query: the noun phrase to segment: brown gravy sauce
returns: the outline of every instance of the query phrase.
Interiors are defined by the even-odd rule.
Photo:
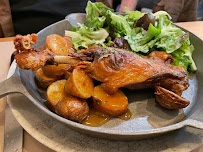
[[[88,116],[87,117],[82,123],[84,125],[90,126],[93,127],[97,127],[101,126],[106,123],[111,119],[111,117],[99,111],[92,107],[90,107],[90,111]],[[131,111],[128,108],[127,111],[123,114],[120,116],[117,117],[123,120],[125,120],[125,121],[130,119],[132,115]]]
[[[132,115],[131,111],[128,109],[127,110],[124,114],[123,114],[119,116],[118,117],[123,120],[125,120],[125,121],[130,119]]]

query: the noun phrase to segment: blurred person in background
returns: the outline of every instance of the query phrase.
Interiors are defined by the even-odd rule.
[[[126,0],[122,0],[120,6],[119,12],[124,12],[124,8],[127,7],[132,11],[137,10],[141,11],[142,8],[146,8],[154,12],[156,12],[162,10],[166,11],[167,12],[171,15],[173,23],[174,22],[192,21],[196,21],[197,19],[197,11],[199,0]],[[120,0],[114,0],[118,2]],[[115,6],[112,7],[115,8]],[[200,0],[201,1],[203,0]]]
[[[192,21],[196,21],[197,19],[197,12],[199,0],[166,0],[158,0],[156,5],[155,6],[153,11],[156,12],[162,10],[166,11],[167,12],[171,15],[173,23],[174,22],[179,22]]]
[[[9,2],[8,0],[0,0],[0,38],[3,37],[7,37],[12,36],[14,35],[14,31],[13,26],[11,14]]]
[[[152,10],[157,1],[158,0],[122,0],[121,3],[120,7],[119,12],[124,12],[125,7],[128,7],[130,11],[132,11],[136,10],[141,11],[143,7],[144,8],[147,8],[149,10],[151,9]]]
[[[47,26],[63,19],[69,14],[72,13],[85,13],[85,10],[88,0],[0,0],[0,37],[5,37],[14,36],[15,34],[19,34],[23,35],[32,33],[36,33]],[[108,0],[90,0],[93,2],[97,1],[98,2],[102,2],[109,7],[110,7]]]
[[[200,0],[198,6],[198,16],[197,20],[202,20],[203,22],[203,0]]]

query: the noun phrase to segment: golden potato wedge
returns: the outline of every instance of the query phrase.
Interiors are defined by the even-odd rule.
[[[187,107],[190,103],[191,102],[178,95],[173,92],[159,86],[156,86],[155,89],[155,93],[156,101],[162,106],[168,109],[181,109]]]
[[[68,39],[56,34],[50,34],[52,35],[48,35],[46,39],[46,47],[53,52],[59,55],[63,55],[66,56],[70,53],[68,52],[74,52],[73,47],[73,46],[69,40]]]
[[[67,81],[65,85],[65,91],[69,94],[80,98],[87,99],[91,97],[93,92],[94,86],[92,78],[91,78],[86,74],[84,70],[79,68],[75,68],[72,73],[68,80]]]
[[[127,111],[128,103],[128,99],[124,93],[119,89],[115,94],[111,95],[106,93],[102,87],[103,86],[99,85],[95,87],[94,90],[92,98],[93,98],[93,104],[96,109],[108,115],[113,117],[118,116],[122,114]]]
[[[47,93],[47,104],[49,108],[53,111],[55,111],[56,104],[63,99],[66,95],[65,90],[64,92],[64,88],[66,81],[67,80],[59,80],[55,82],[47,88],[46,95]]]
[[[37,85],[42,88],[45,89],[51,84],[59,79],[55,78],[47,77],[43,72],[42,68],[41,68],[37,70],[36,73],[35,77],[37,81]]]
[[[47,65],[42,67],[43,72],[46,76],[54,78],[60,78],[64,76],[65,72],[71,68],[71,65],[67,64],[60,64],[56,65]]]
[[[58,80],[50,85],[47,90],[47,106],[53,111],[59,115],[63,117],[77,122],[81,122],[86,118],[89,113],[89,108],[87,103],[85,100],[74,97],[65,93],[64,88],[66,81],[67,80]]]
[[[89,112],[89,107],[87,103],[84,99],[80,99],[72,96],[70,95],[66,95],[63,99],[56,104],[55,112],[59,115],[70,120],[77,121],[75,122],[80,122],[80,123],[88,116]]]

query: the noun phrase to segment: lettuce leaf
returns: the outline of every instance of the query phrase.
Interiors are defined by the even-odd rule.
[[[93,29],[94,30],[99,30],[97,29],[102,28],[105,22],[106,18],[105,16],[106,16],[107,11],[113,12],[113,9],[108,8],[107,6],[100,2],[93,3],[90,1],[88,1],[86,9],[86,20],[85,25],[88,27]]]
[[[103,27],[106,19],[106,17],[104,16],[100,17],[97,17],[87,18],[85,24],[86,26],[93,29],[94,30],[98,30],[98,29]]]
[[[159,30],[161,29],[156,28],[151,24],[150,24],[147,32],[140,27],[135,28],[134,31],[135,32],[132,32],[130,36],[125,36],[125,38],[128,42],[131,48],[134,52],[141,52],[145,53],[149,52],[149,49],[152,48],[157,40],[157,38],[161,31]]]
[[[108,8],[107,6],[100,2],[93,3],[90,1],[88,1],[86,8],[86,20],[85,24],[81,25],[82,24],[77,24],[81,27],[72,27],[72,31],[65,31],[65,35],[68,36],[72,37],[72,42],[76,50],[81,47],[86,48],[89,46],[87,45],[98,44],[104,46],[106,45],[104,43],[109,34],[103,27],[105,23],[107,11],[113,12],[113,9]]]
[[[192,54],[194,50],[194,46],[190,44],[189,38],[187,38],[181,47],[175,51],[171,54],[175,60],[173,63],[173,65],[179,66],[183,66],[186,72],[187,71],[196,71],[197,69],[197,68],[193,59],[192,58]]]
[[[156,42],[157,47],[159,48],[163,48],[165,49],[167,53],[171,53],[181,47],[185,40],[184,36],[185,34],[185,32],[181,30],[181,29],[177,27],[169,20],[168,19],[165,15],[160,15],[159,20],[159,27],[161,30],[161,32],[159,36],[159,41]]]
[[[127,19],[131,20],[136,21],[142,17],[143,15],[144,17],[144,13],[142,13],[139,11],[130,11],[126,6],[125,9],[124,9],[127,14],[127,16],[126,14]]]
[[[158,20],[161,15],[167,16],[170,21],[172,18],[166,11],[157,11],[159,12],[155,12],[154,15],[154,17],[155,15]]]
[[[103,40],[103,41],[107,38],[109,34],[104,28],[100,28],[100,29],[96,31],[92,31],[91,28],[87,28],[86,26],[79,24],[80,25],[80,29],[78,31],[80,34],[90,39],[97,40]]]
[[[79,47],[88,48],[88,45],[96,44],[100,44],[100,45],[104,46],[104,43],[106,39],[109,35],[109,33],[103,28],[98,29],[100,30],[94,31],[92,29],[80,24],[79,25],[80,27],[78,31],[75,32],[71,31],[65,31],[65,36],[70,36],[72,39],[72,44],[73,44],[75,49],[77,50]]]
[[[90,18],[94,17],[105,16],[107,12],[108,11],[109,11],[113,12],[114,10],[110,8],[109,8],[105,5],[103,3],[99,2],[92,3],[91,1],[88,1],[85,11],[86,11],[86,17],[87,19]]]
[[[86,48],[90,45],[94,44],[98,44],[102,46],[109,46],[115,38],[120,37],[124,37],[128,42],[133,52],[140,54],[147,53],[157,50],[165,51],[173,56],[175,60],[172,64],[179,66],[183,66],[186,71],[188,70],[194,71],[197,69],[195,64],[192,58],[192,52],[194,51],[194,47],[190,43],[189,39],[189,35],[176,26],[170,21],[171,17],[168,13],[164,11],[160,11],[155,13],[147,14],[149,17],[153,17],[153,23],[147,17],[146,22],[143,18],[147,15],[138,11],[131,11],[127,8],[124,9],[127,15],[123,16],[118,14],[113,13],[113,9],[109,8],[102,3],[98,2],[93,3],[89,1],[86,8],[86,21],[84,25],[79,24],[80,27],[72,27],[72,31],[66,31],[65,34],[67,36],[71,36],[73,45],[76,50],[81,47]],[[139,27],[138,22],[142,25]]]
[[[150,49],[154,47],[165,51],[173,56],[175,60],[173,64],[177,66],[183,66],[186,72],[187,71],[193,71],[197,70],[197,68],[192,58],[192,52],[194,51],[194,47],[190,44],[189,37],[188,33],[186,33],[179,28],[174,25],[167,17],[165,13],[159,13],[158,16],[156,26],[151,25],[150,23],[148,30],[146,31],[141,28],[140,30],[138,27],[131,31],[135,31],[130,34],[131,35],[126,35],[125,38],[128,42],[133,52],[138,52],[147,53],[151,50]]]
[[[194,50],[194,46],[190,44],[189,35],[190,34],[186,33],[179,28],[174,25],[170,20],[168,20],[167,16],[163,14],[160,14],[159,17],[159,22],[158,26],[161,30],[161,34],[158,37],[158,39],[156,43],[154,44],[158,47],[156,48],[163,48],[167,53],[171,53],[175,60],[173,64],[177,66],[183,66],[186,72],[187,71],[196,71],[197,69],[197,68],[193,59],[192,58],[192,53]]]
[[[127,15],[125,16],[126,20],[131,27],[133,27],[134,23],[142,17],[143,17],[144,13],[142,13],[139,11],[130,11],[126,6],[125,9],[124,9]]]
[[[108,30],[109,32],[111,37],[113,38],[122,37],[120,36],[130,35],[131,33],[131,28],[127,21],[126,20],[124,16],[120,15],[118,15],[109,11],[107,13],[107,18],[106,22],[107,20]]]

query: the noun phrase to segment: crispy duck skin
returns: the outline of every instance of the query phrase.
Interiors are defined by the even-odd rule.
[[[134,89],[155,88],[156,91],[155,94],[157,102],[162,106],[168,109],[180,109],[184,108],[188,106],[190,102],[187,100],[181,97],[182,91],[186,90],[189,86],[187,75],[183,67],[175,66],[171,64],[174,60],[170,54],[163,52],[155,51],[151,53],[147,56],[143,58],[136,54],[126,51],[120,49],[110,48],[92,47],[87,49],[85,53],[75,55],[82,59],[87,61],[88,59],[94,62],[91,64],[83,63],[90,66],[87,66],[87,71],[91,77],[99,81],[104,82],[100,85],[102,85],[103,89],[110,94],[114,94],[120,87],[125,87],[130,89]]]
[[[34,49],[30,49],[25,52],[21,53],[16,53],[15,56],[16,62],[21,69],[32,69],[32,71],[36,71],[37,70],[43,66],[48,62],[52,62],[53,58],[53,53],[50,51],[46,49],[42,51],[41,51]]]
[[[25,36],[20,35],[16,35],[15,39],[14,40],[14,45],[16,50],[12,53],[15,55],[16,62],[21,69],[32,69],[32,71],[35,71],[41,67],[46,64],[46,62],[53,59],[53,53],[44,47],[41,47],[37,49],[33,49],[32,46],[33,45],[37,43],[37,41],[38,35],[34,34],[29,34]]]
[[[96,48],[92,48],[88,49],[85,55],[93,56],[93,63],[87,68],[87,72],[90,73],[90,76],[95,79],[102,82],[102,86],[106,92],[110,94],[114,94],[120,87],[125,87],[131,89],[137,89],[152,88],[156,86],[161,86],[174,92],[179,95],[181,95],[182,91],[186,90],[189,86],[187,75],[185,71],[182,67],[176,66],[170,64],[173,60],[172,56],[164,52],[159,52],[157,51],[153,52],[148,56],[144,58],[136,54],[126,51],[120,49],[110,48],[104,48],[98,47]],[[82,58],[84,59],[84,55]]]

